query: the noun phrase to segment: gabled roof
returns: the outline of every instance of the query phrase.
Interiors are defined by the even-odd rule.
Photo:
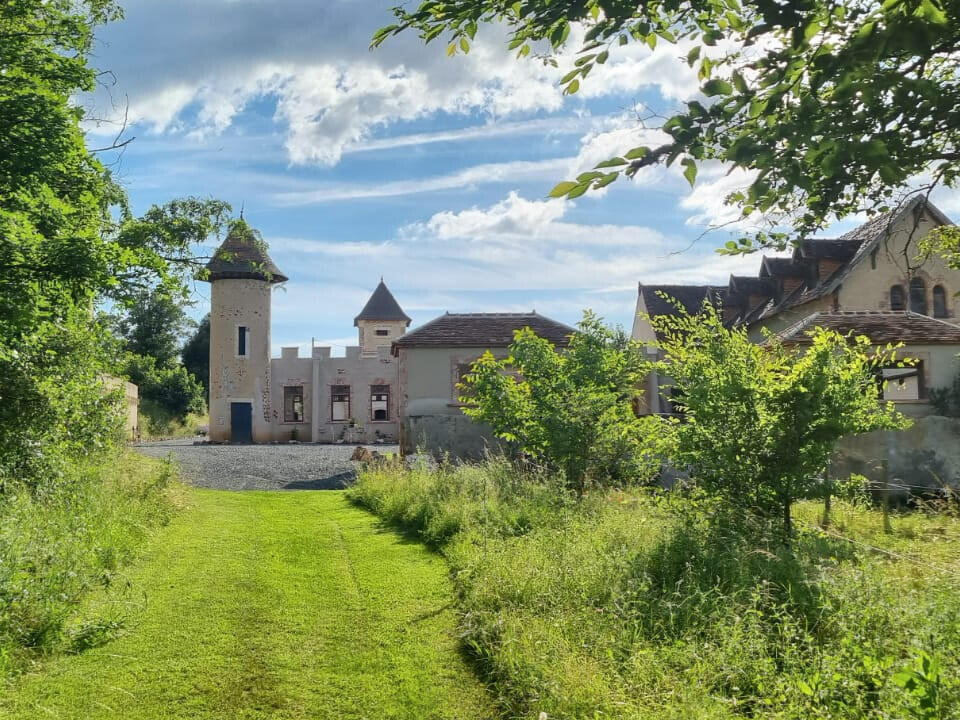
[[[653,317],[665,315],[676,315],[680,312],[675,304],[661,296],[665,295],[677,301],[688,314],[695,315],[701,310],[705,300],[710,296],[711,302],[715,302],[716,294],[722,288],[706,285],[649,285],[639,284],[639,291],[643,298],[648,315]]]
[[[951,221],[933,204],[921,197],[917,196],[896,210],[881,214],[836,239],[806,239],[794,250],[793,259],[810,262],[819,259],[839,260],[841,264],[830,276],[812,285],[802,285],[775,304],[771,303],[760,313],[752,313],[738,322],[749,324],[769,318],[787,309],[799,306],[828,295],[837,290],[852,270],[876,247],[888,236],[891,229],[901,218],[918,209],[926,210],[939,224],[950,225]]]
[[[570,335],[577,331],[569,326],[532,312],[528,313],[447,313],[430,321],[397,339],[393,344],[394,355],[399,347],[459,347],[482,348],[507,348],[513,340],[515,331],[528,327],[538,335],[559,346],[568,345]]]
[[[960,344],[960,326],[946,321],[907,311],[834,311],[813,313],[781,333],[780,338],[788,344],[808,344],[811,338],[806,334],[814,327],[819,326],[844,334],[851,333],[868,337],[873,345],[901,342],[908,344]]]
[[[805,264],[790,257],[779,257],[763,256],[759,275],[761,278],[770,277],[805,277],[807,273]]]
[[[381,278],[380,282],[364,307],[354,321],[356,327],[359,321],[404,321],[408,327],[411,320],[403,311],[398,303]]]
[[[268,255],[266,243],[260,238],[258,233],[241,220],[234,222],[225,240],[216,251],[206,267],[209,273],[206,279],[210,282],[225,279],[257,279],[272,283],[280,283],[288,280]]]

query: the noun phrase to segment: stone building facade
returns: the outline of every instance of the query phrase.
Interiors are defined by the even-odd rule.
[[[298,347],[283,347],[279,358],[272,358],[270,336],[272,288],[287,279],[269,257],[263,240],[241,221],[233,228],[208,265],[211,288],[210,386],[210,439],[215,442],[255,443],[278,442],[396,442],[399,435],[398,364],[390,351],[391,343],[405,333],[410,321],[382,280],[354,322],[358,332],[358,346],[347,347],[345,357],[332,357],[331,347],[313,346],[309,357],[300,357]]]
[[[890,213],[879,216],[839,238],[803,240],[789,257],[763,257],[757,276],[731,276],[726,286],[690,285],[640,285],[632,336],[639,341],[654,342],[657,337],[648,317],[678,313],[677,302],[690,313],[697,313],[708,300],[729,324],[745,328],[752,339],[762,343],[767,332],[780,336],[785,343],[803,345],[811,328],[818,325],[869,337],[875,345],[904,342],[902,355],[920,360],[913,369],[889,368],[885,397],[898,403],[900,411],[916,417],[930,414],[929,388],[949,386],[958,370],[956,359],[960,348],[960,271],[950,269],[937,254],[921,255],[917,242],[936,227],[953,223],[931,203],[917,199]],[[643,402],[645,412],[670,413],[669,378],[649,377]]]

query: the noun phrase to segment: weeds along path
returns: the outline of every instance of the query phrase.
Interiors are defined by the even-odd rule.
[[[419,544],[381,527],[377,518],[348,504],[342,492],[294,493],[258,492],[237,493],[190,488],[187,492],[188,508],[152,540],[148,553],[131,571],[129,587],[94,598],[84,611],[93,616],[122,612],[128,626],[118,638],[77,655],[55,658],[0,691],[0,718],[150,719],[373,718],[489,718],[489,698],[457,650],[452,590],[445,561]]]

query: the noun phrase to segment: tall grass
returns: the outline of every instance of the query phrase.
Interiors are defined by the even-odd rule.
[[[839,502],[830,536],[811,527],[818,508],[801,505],[796,517],[804,529],[790,547],[734,521],[720,523],[684,500],[637,492],[589,496],[583,504],[572,502],[545,477],[520,475],[500,461],[481,466],[407,470],[398,464],[364,471],[349,495],[389,521],[411,529],[442,550],[451,564],[458,592],[463,640],[499,697],[506,717],[612,718],[821,718],[958,717],[960,706],[960,523],[949,518],[905,517],[901,525],[909,530],[881,541],[867,530],[883,527],[877,512]],[[925,715],[917,695],[902,688],[904,673],[925,653],[940,660],[940,677],[917,682],[936,695],[937,715]],[[889,542],[893,556],[865,547]]]
[[[16,670],[29,656],[61,649],[80,649],[98,642],[98,636],[116,630],[121,622],[115,618],[93,618],[81,626],[69,626],[80,600],[90,589],[115,582],[122,567],[134,556],[151,529],[166,522],[173,508],[168,487],[174,471],[169,463],[149,459],[128,451],[73,465],[64,475],[32,489],[12,484],[0,499],[0,678]]]

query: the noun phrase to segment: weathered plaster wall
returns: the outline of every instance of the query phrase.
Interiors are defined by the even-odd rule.
[[[371,443],[379,440],[395,442],[399,435],[399,396],[398,363],[390,354],[389,348],[378,348],[375,355],[362,355],[357,348],[348,348],[348,356],[314,360],[314,379],[312,406],[313,430],[312,439],[317,442],[330,442]],[[350,385],[350,403],[351,415],[355,422],[352,426],[349,422],[334,422],[332,418],[331,389],[335,385]],[[390,385],[389,421],[371,421],[370,394],[370,385]]]
[[[210,438],[214,441],[227,441],[231,440],[230,401],[250,401],[253,406],[252,431],[254,442],[267,442],[272,439],[271,419],[270,338],[271,284],[263,281],[248,279],[222,279],[211,283],[210,392]],[[248,357],[237,357],[237,326],[249,327]]]
[[[379,348],[389,348],[394,340],[402,336],[406,330],[406,321],[371,321],[359,320],[357,324],[361,354],[372,354],[377,352]],[[377,335],[377,330],[386,331],[387,335]]]
[[[875,482],[880,482],[882,478],[880,463],[887,458],[889,466],[888,478],[891,485],[912,485],[915,492],[921,493],[923,488],[937,488],[947,484],[960,489],[960,420],[935,416],[916,419],[912,427],[902,431],[880,431],[846,438],[839,443],[831,467],[831,475],[838,479],[847,479],[851,473],[861,474]],[[905,487],[891,487],[893,497],[903,497],[908,493]]]
[[[313,437],[313,358],[301,358],[294,354],[297,348],[284,349],[286,356],[271,359],[272,396],[273,400],[271,413],[272,433],[273,439],[280,442],[294,439],[301,441],[311,441]],[[285,421],[284,408],[284,386],[302,386],[304,402],[303,423],[289,423]]]
[[[459,458],[477,458],[482,456],[486,449],[497,447],[497,441],[487,426],[474,422],[463,414],[457,399],[458,393],[455,387],[458,366],[473,362],[485,352],[485,348],[400,348],[400,372],[403,395],[401,399],[402,411],[401,445],[404,452],[409,453],[419,450],[436,454],[446,453]],[[498,349],[493,353],[501,358],[507,354],[506,349]]]

